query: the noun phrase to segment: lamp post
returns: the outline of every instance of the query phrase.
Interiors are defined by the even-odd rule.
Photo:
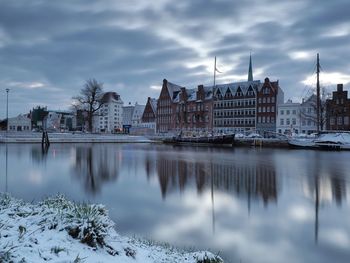
[[[7,123],[6,128],[6,136],[8,132],[8,122],[9,124],[8,117],[8,97],[10,89],[8,88],[6,88],[7,97],[6,110],[6,119]]]

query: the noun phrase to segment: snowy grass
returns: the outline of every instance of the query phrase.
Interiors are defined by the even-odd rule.
[[[114,222],[109,218],[107,209],[101,205],[78,204],[70,201],[61,195],[43,200],[37,204],[30,204],[0,193],[0,262],[75,262],[136,262],[175,262],[198,263],[216,263],[223,262],[221,258],[207,251],[193,252],[187,252],[165,244],[161,244],[148,240],[124,237],[117,234],[114,227]]]

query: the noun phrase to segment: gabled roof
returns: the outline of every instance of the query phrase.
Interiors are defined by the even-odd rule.
[[[198,98],[197,97],[197,93],[198,89],[185,89],[186,94],[188,99],[186,100],[189,101],[196,101],[200,99]],[[203,99],[208,100],[212,98],[212,88],[210,87],[202,87],[204,88],[205,98]],[[180,97],[182,93],[182,91],[181,91],[179,92],[178,92],[174,100],[174,102],[178,102],[180,101]]]
[[[172,83],[168,81],[167,80],[166,85],[166,86],[170,97],[173,101],[181,90],[182,87],[176,84]]]
[[[215,85],[214,92],[215,95],[219,90],[223,97],[229,88],[229,90],[234,97],[239,87],[245,96],[246,95],[249,88],[250,87],[252,87],[254,92],[256,92],[258,88],[261,83],[258,79],[254,81],[236,82],[232,83]],[[207,88],[213,88],[213,86],[208,86],[210,87],[204,87]]]
[[[156,113],[157,109],[157,102],[158,100],[154,98],[150,98],[150,104],[154,113]]]
[[[263,84],[262,82],[260,86],[259,87],[259,92],[260,92],[262,88],[268,86],[272,89],[273,89],[274,92],[278,91],[279,85],[278,79],[277,81],[270,81],[269,78],[265,78],[265,82]]]

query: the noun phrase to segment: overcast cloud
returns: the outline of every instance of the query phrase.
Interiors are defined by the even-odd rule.
[[[94,78],[103,83],[105,91],[117,91],[125,103],[132,102],[145,103],[148,96],[158,97],[163,78],[183,86],[193,88],[200,84],[212,84],[214,55],[218,60],[218,67],[223,73],[218,75],[217,84],[247,80],[249,52],[252,51],[254,78],[262,80],[266,77],[278,81],[285,92],[285,99],[299,100],[310,93],[315,81],[314,69],[316,53],[320,53],[322,69],[321,83],[331,91],[337,83],[344,83],[347,89],[350,85],[350,0],[312,0],[281,1],[273,0],[257,1],[212,0],[208,1],[192,0],[113,1],[71,0],[52,1],[40,0],[0,0],[0,118],[6,117],[6,88],[10,88],[10,116],[26,112],[37,105],[46,105],[51,109],[69,109],[71,97],[78,94],[86,79]]]

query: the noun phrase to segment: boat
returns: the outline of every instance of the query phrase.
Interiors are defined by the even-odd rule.
[[[220,146],[233,146],[234,142],[235,134],[216,135],[210,136],[188,137],[182,137],[181,134],[179,136],[175,136],[171,138],[163,139],[163,143],[179,145],[186,145],[207,146],[211,146],[215,145]]]
[[[324,131],[316,135],[315,138],[307,138],[297,139],[293,138],[288,140],[289,145],[293,148],[311,149],[328,150],[350,150],[350,132],[338,131]]]

